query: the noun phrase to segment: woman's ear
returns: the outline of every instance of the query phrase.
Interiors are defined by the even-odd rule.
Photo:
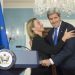
[[[35,29],[36,28],[32,28],[33,32]]]

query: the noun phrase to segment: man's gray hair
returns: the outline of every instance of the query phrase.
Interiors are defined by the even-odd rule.
[[[58,8],[52,8],[48,10],[47,12],[47,16],[49,19],[49,16],[55,13],[60,17],[60,12]]]

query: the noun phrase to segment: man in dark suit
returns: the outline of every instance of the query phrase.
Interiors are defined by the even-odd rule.
[[[67,29],[67,31],[74,30],[75,30],[75,28],[70,24],[61,20],[60,14],[59,10],[58,10],[54,8],[55,9],[50,10],[47,12],[47,16],[50,22],[53,27],[49,32],[47,37],[46,40],[48,44],[49,42],[50,46],[53,46],[53,50],[55,48],[55,52],[57,53],[53,54],[52,54],[50,59],[44,60],[41,62],[42,65],[47,66],[55,64],[58,68],[59,70],[58,70],[60,72],[59,75],[61,75],[60,69],[59,68],[59,67],[62,69],[63,73],[63,75],[75,75],[75,38],[74,37],[70,39],[68,39],[64,44],[64,41],[62,41],[62,37]],[[56,47],[61,47],[60,51],[58,52],[56,52],[56,51],[58,48]],[[61,48],[62,43],[63,45]]]

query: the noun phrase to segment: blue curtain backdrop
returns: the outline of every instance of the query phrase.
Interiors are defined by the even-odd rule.
[[[2,12],[1,3],[0,4],[0,49],[6,48],[4,49],[9,49],[9,43],[7,38],[5,26],[4,19]]]

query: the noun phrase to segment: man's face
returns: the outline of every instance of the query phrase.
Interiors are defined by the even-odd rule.
[[[60,20],[61,20],[57,13],[52,13],[54,14],[48,16],[50,17],[48,18],[51,24],[54,28],[57,28],[60,24]]]

